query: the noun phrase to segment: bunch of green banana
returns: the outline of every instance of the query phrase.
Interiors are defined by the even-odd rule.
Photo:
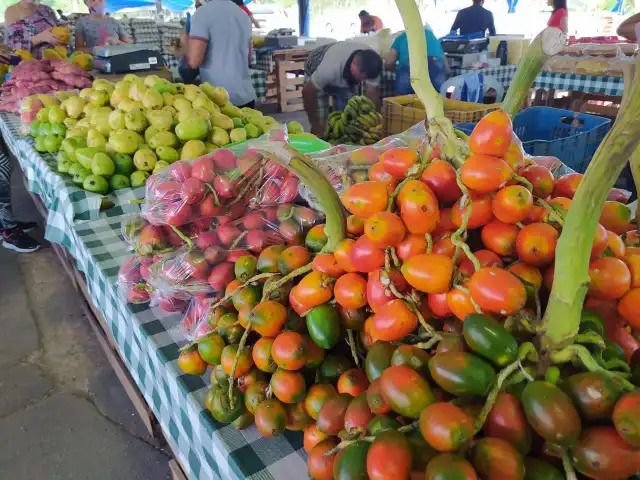
[[[367,145],[375,143],[381,139],[383,134],[382,119],[382,115],[377,111],[374,103],[368,98],[364,96],[355,96],[350,98],[343,112],[336,111],[330,114],[328,118],[327,128],[325,136],[332,143],[336,144],[345,143],[352,144]]]

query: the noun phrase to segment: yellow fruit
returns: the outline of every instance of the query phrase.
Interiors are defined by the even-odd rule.
[[[85,71],[90,71],[92,68],[93,57],[86,53],[80,53],[73,56],[72,61]]]
[[[70,38],[70,32],[68,28],[63,26],[56,26],[51,29],[52,34],[57,38],[59,42],[66,45],[69,42]]]
[[[33,60],[34,58],[32,54],[28,51],[20,49],[15,51],[15,54],[20,56],[22,60]]]

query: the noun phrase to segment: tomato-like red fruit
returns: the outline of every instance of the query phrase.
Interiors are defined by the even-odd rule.
[[[571,450],[572,463],[579,472],[592,479],[601,480],[620,480],[629,478],[637,472],[640,465],[640,452],[624,441],[614,428],[606,426],[594,426],[584,431],[579,441]]]
[[[323,273],[329,277],[337,278],[344,274],[345,272],[340,266],[335,258],[334,254],[328,253],[319,253],[314,256],[312,263],[313,270]]]
[[[462,192],[459,187],[456,180],[456,172],[453,166],[448,162],[441,160],[433,160],[422,173],[421,180],[429,186],[443,204],[452,204],[462,196]]]
[[[437,197],[433,192],[424,182],[417,180],[408,180],[399,191],[396,202],[400,210],[400,215],[409,233],[422,234],[433,232],[436,228],[440,219],[440,211]]]
[[[405,435],[395,430],[387,430],[377,435],[375,439],[372,443],[368,451],[366,464],[368,479],[373,480],[408,479],[411,472],[412,460],[412,456],[411,447]]]
[[[364,229],[365,219],[362,218],[355,215],[350,215],[347,217],[346,224],[347,232],[352,235],[358,236],[364,233]]]
[[[555,182],[552,197],[566,197],[571,199],[573,198],[582,179],[583,175],[579,173],[569,173],[571,174],[566,174],[558,178]]]
[[[433,315],[439,318],[445,318],[452,315],[451,309],[449,307],[447,299],[447,293],[441,293],[437,294],[428,294],[427,299],[427,304]]]
[[[625,262],[619,259],[612,257],[605,257],[595,259],[590,263],[589,270],[590,281],[588,294],[593,297],[605,300],[617,299],[623,297],[631,287],[631,274]]]
[[[364,371],[359,368],[352,368],[342,373],[339,378],[337,384],[337,389],[340,394],[347,394],[356,397],[362,393],[366,392],[369,382]]]
[[[424,235],[418,234],[407,234],[404,238],[396,247],[396,252],[399,259],[404,261],[413,256],[425,253],[427,248],[427,242]]]
[[[495,253],[490,250],[483,250],[485,249],[473,252],[479,262],[481,267],[503,267],[503,260]],[[469,277],[475,272],[474,266],[470,259],[464,257],[459,264],[458,268],[460,272]]]
[[[422,411],[419,421],[420,431],[429,445],[439,452],[451,452],[456,451],[463,447],[473,436],[474,430],[473,421],[470,416],[457,406],[446,402],[437,402],[428,406]]]
[[[310,453],[313,448],[317,445],[324,440],[330,437],[329,436],[319,431],[316,424],[313,423],[304,429],[303,436],[303,447],[306,452]]]
[[[351,249],[351,262],[356,271],[359,272],[366,273],[371,272],[383,266],[385,257],[384,250],[373,243],[367,236],[363,235],[356,240]]]
[[[516,249],[519,259],[529,264],[536,266],[543,266],[552,262],[555,256],[556,245],[559,237],[559,233],[555,228],[548,224],[542,223],[532,223],[524,227],[519,233],[516,240]]]
[[[631,223],[631,211],[628,206],[620,202],[612,201],[606,201],[603,208],[600,218],[600,223],[607,229],[619,234],[622,234],[633,229],[633,225]]]
[[[469,139],[469,146],[472,152],[487,155],[492,155],[498,157],[504,156],[508,149],[513,137],[513,126],[510,116],[506,113],[500,110],[496,110],[484,116],[476,125],[473,130]]]
[[[517,262],[509,266],[507,270],[515,275],[520,279],[527,284],[531,285],[535,290],[539,289],[543,283],[543,278],[542,274],[538,268],[521,262]]]
[[[596,258],[601,256],[605,251],[608,245],[608,232],[601,224],[597,224],[596,230],[592,246],[591,255],[591,259]]]
[[[304,367],[307,361],[306,350],[307,341],[304,336],[296,332],[290,331],[284,331],[277,335],[273,341],[271,351],[271,355],[273,360],[277,366],[286,370],[298,370]]]
[[[397,215],[393,213],[385,211],[374,214],[367,219],[364,228],[364,233],[375,246],[382,248],[387,247],[396,246],[402,241],[406,233],[406,228],[401,218]]]
[[[366,396],[368,405],[371,411],[372,412],[377,415],[382,415],[391,412],[391,406],[385,401],[381,391],[380,378],[376,378],[369,386],[367,390]]]
[[[549,169],[541,165],[531,165],[519,171],[519,174],[530,182],[533,186],[533,194],[537,197],[545,199],[552,194],[554,186],[554,179],[553,175]]]
[[[525,159],[524,157],[525,153],[521,141],[514,135],[512,139],[511,143],[508,148],[503,157],[506,162],[510,165],[513,170],[517,172],[525,166]]]
[[[378,162],[371,166],[368,171],[368,179],[371,181],[381,182],[385,184],[390,195],[393,192],[399,181],[391,175],[386,171],[382,162]]]
[[[454,267],[453,260],[448,256],[436,254],[422,254],[410,258],[405,262],[401,268],[402,274],[410,285],[414,288],[425,293],[444,293],[449,290]]]
[[[403,300],[399,299],[395,299],[382,306],[371,319],[370,329],[373,336],[377,339],[387,341],[398,341],[415,330],[418,325],[418,319],[415,313],[411,311]]]
[[[367,304],[367,282],[362,275],[355,273],[346,273],[337,279],[334,285],[333,293],[336,301],[340,306],[349,309],[357,309],[363,307]]]
[[[486,155],[472,154],[465,161],[460,170],[461,180],[466,187],[478,193],[489,193],[494,192],[502,188],[512,176],[513,172],[511,168],[505,161],[500,158]]]
[[[447,303],[452,313],[460,320],[464,320],[469,314],[476,313],[474,306],[472,302],[470,293],[466,290],[454,287],[447,294]]]
[[[424,480],[478,480],[477,474],[472,465],[461,456],[452,454],[441,454],[432,458],[429,462],[426,469]]]
[[[623,240],[621,236],[611,231],[607,231],[607,247],[612,254],[617,258],[621,258],[625,257],[626,251],[626,247]]]
[[[388,286],[382,282],[382,278],[391,282],[399,292],[404,293],[407,289],[407,284],[405,279],[399,271],[392,269],[387,273],[382,268],[368,274],[366,290],[366,301],[375,314],[385,305],[396,298],[389,290]]]
[[[475,272],[470,279],[469,284],[470,293],[472,298],[478,305],[483,312],[494,313],[502,315],[511,315],[517,312],[523,308],[526,302],[527,297],[526,290],[520,279],[508,271],[494,267],[485,267]]]
[[[516,225],[504,223],[494,220],[482,227],[481,234],[481,239],[486,248],[501,256],[510,256],[514,254],[515,250],[517,236],[520,230]]]
[[[498,396],[494,405],[491,410],[483,427],[483,431],[487,437],[493,437],[500,438],[508,442],[524,455],[528,453],[531,447],[532,437],[531,430],[528,424],[520,403],[517,397],[511,393],[501,392]]]
[[[456,228],[461,227],[463,220],[463,216],[467,209],[472,210],[467,225],[467,229],[474,229],[487,224],[493,219],[493,215],[491,205],[491,197],[487,195],[472,194],[468,201],[468,205],[465,206],[464,197],[457,201],[451,209],[451,219]]]
[[[415,150],[405,147],[395,147],[384,152],[380,155],[379,160],[383,165],[385,171],[395,178],[401,180],[405,178],[409,170],[416,162],[418,158]]]
[[[367,218],[375,213],[383,211],[387,208],[388,195],[387,184],[377,181],[368,181],[355,184],[348,188],[342,198],[342,203],[349,212],[363,218]]]
[[[617,309],[621,317],[631,326],[636,329],[640,329],[640,288],[633,288],[626,293],[619,301]]]
[[[482,480],[523,480],[525,475],[523,459],[519,452],[506,441],[498,438],[484,437],[478,441],[473,450],[472,455],[472,462]]]
[[[636,448],[640,447],[640,391],[635,391],[627,393],[619,399],[614,408],[612,419],[618,433],[627,443]]]
[[[337,452],[327,456],[327,453],[335,448],[339,442],[334,438],[327,438],[316,445],[309,453],[307,461],[309,477],[313,480],[333,480],[333,469],[337,453]]]
[[[364,392],[356,396],[351,402],[345,413],[344,428],[348,433],[362,433],[366,432],[367,426],[370,420],[375,416],[370,409],[367,400],[367,394]]]
[[[512,224],[525,220],[529,214],[533,205],[533,197],[530,191],[526,188],[520,185],[511,185],[503,188],[497,192],[492,202],[492,212],[497,219],[502,222]]]

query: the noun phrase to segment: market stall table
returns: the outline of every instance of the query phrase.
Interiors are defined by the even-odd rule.
[[[537,77],[533,85],[534,88],[541,89],[552,89],[588,93],[601,94],[614,97],[621,97],[624,90],[624,81],[623,77],[613,76],[596,76],[576,74],[542,71]],[[476,70],[467,68],[463,69],[456,69],[451,73],[458,75],[474,71],[494,78],[504,86],[506,91],[512,80],[517,68],[517,65],[507,65],[493,68],[487,68]]]
[[[4,114],[0,118],[0,127],[8,147],[17,158],[28,180],[29,189],[37,194],[47,220],[47,232],[58,231],[57,239],[68,251],[72,258],[66,267],[77,280],[87,302],[102,320],[104,329],[127,370],[161,427],[164,435],[189,479],[279,479],[296,472],[297,478],[305,478],[306,465],[301,433],[288,432],[276,439],[263,439],[254,427],[243,431],[215,422],[204,407],[204,398],[208,387],[203,378],[183,374],[176,364],[180,345],[186,343],[178,327],[180,316],[163,313],[146,305],[131,305],[123,301],[118,292],[118,271],[121,264],[132,252],[120,233],[125,213],[117,208],[98,213],[98,219],[79,220],[76,210],[84,200],[79,199],[80,192],[54,171],[48,161],[33,150],[29,140],[18,135],[16,116]],[[95,195],[83,191],[88,199]],[[61,208],[66,203],[72,204],[67,208]]]

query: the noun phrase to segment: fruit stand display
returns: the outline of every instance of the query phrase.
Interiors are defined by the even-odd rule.
[[[396,0],[407,30],[414,87],[429,120],[419,129],[360,148],[339,146],[318,154],[304,155],[287,143],[286,131],[266,121],[258,140],[213,149],[231,140],[231,131],[257,124],[253,113],[233,110],[227,129],[209,131],[209,123],[233,108],[213,87],[159,95],[164,105],[140,115],[118,114],[122,102],[149,102],[156,88],[172,85],[131,78],[112,90],[95,83],[87,98],[108,96],[113,110],[90,110],[70,129],[123,121],[126,128],[104,133],[104,152],[61,151],[101,173],[123,167],[108,155],[130,155],[138,170],[148,171],[141,210],[127,217],[109,210],[84,223],[64,216],[58,224],[68,233],[63,243],[75,260],[73,279],[91,304],[188,478],[264,478],[363,479],[455,478],[493,480],[558,479],[627,479],[640,472],[639,354],[640,304],[640,237],[630,207],[613,199],[611,188],[629,160],[638,169],[640,81],[634,83],[613,126],[596,151],[585,173],[554,174],[545,166],[557,160],[527,156],[511,122],[544,62],[563,47],[562,32],[548,27],[534,41],[519,66],[501,108],[484,116],[468,135],[455,129],[428,77],[423,26],[414,0]],[[353,123],[368,143],[378,139],[373,112],[358,99],[331,123],[338,137],[354,138]],[[2,133],[34,186],[45,188],[33,169],[33,159],[18,150],[31,147],[31,141],[16,138],[5,115]],[[45,109],[32,133],[50,136],[59,110],[66,111],[70,103]],[[172,163],[157,171],[147,163],[160,147],[173,147],[185,143]],[[169,106],[179,123],[146,135],[152,117]],[[177,105],[166,105],[166,94],[193,96],[184,119]],[[43,196],[50,212],[58,208],[54,197]],[[159,134],[174,141],[171,145],[154,141]]]

